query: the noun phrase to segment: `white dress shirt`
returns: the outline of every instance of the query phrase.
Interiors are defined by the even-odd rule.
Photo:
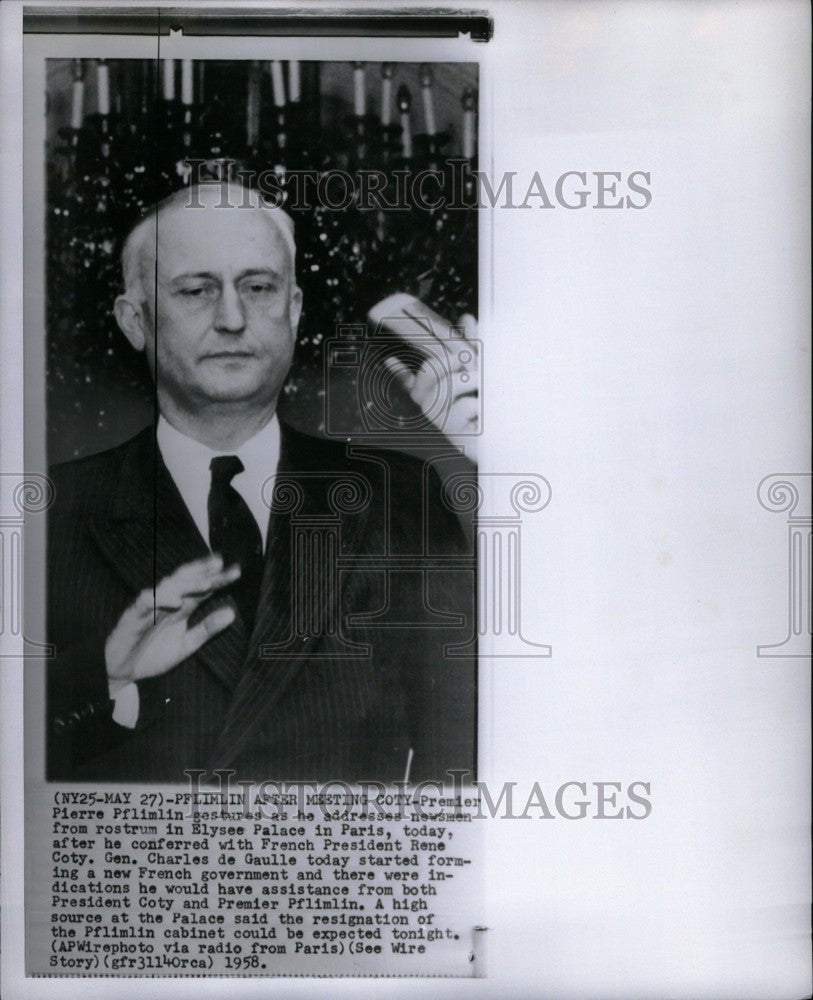
[[[238,449],[225,451],[214,450],[190,438],[173,427],[163,416],[159,417],[156,435],[161,456],[198,530],[207,544],[209,539],[208,498],[211,482],[210,462],[213,458],[228,455],[237,455],[245,468],[231,480],[231,484],[244,500],[259,526],[265,549],[269,524],[271,493],[280,453],[280,429],[276,414],[266,425]],[[137,685],[132,682],[115,693],[113,719],[119,724],[132,729],[136,724],[139,712],[139,700]]]
[[[245,468],[231,480],[231,484],[244,500],[260,528],[264,548],[267,540],[272,483],[270,479],[275,475],[280,452],[280,429],[276,414],[266,425],[238,449],[227,451],[214,450],[184,435],[161,416],[157,428],[157,442],[164,462],[204,540],[208,541],[209,534],[208,513],[208,498],[211,482],[210,462],[213,458],[236,454]]]

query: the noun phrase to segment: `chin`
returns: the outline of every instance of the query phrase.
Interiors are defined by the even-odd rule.
[[[251,377],[237,378],[226,380],[219,380],[215,383],[202,387],[202,393],[209,402],[216,403],[226,403],[253,402],[262,401],[265,397],[272,398],[274,393],[269,392],[269,388],[276,385],[276,381],[269,378],[263,379],[258,379],[255,373]]]

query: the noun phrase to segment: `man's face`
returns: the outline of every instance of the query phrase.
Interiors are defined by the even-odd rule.
[[[217,403],[254,405],[272,402],[279,393],[291,363],[302,297],[294,282],[289,254],[275,227],[262,216],[263,209],[215,208],[210,205],[202,208],[178,207],[161,214],[158,223],[157,267],[154,276],[146,275],[147,313],[156,312],[144,345],[160,397],[166,393],[177,407],[193,412],[207,404]]]

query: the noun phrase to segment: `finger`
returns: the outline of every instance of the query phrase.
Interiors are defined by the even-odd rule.
[[[471,388],[476,387],[479,368],[478,359],[472,350],[469,342],[465,342],[463,349],[458,351],[452,359],[450,373],[455,384],[455,392],[458,388],[458,382],[462,386],[470,383]]]
[[[235,620],[235,612],[232,607],[226,606],[217,609],[192,628],[188,629],[183,639],[184,658],[194,653],[212,637],[226,629]]]
[[[479,385],[476,376],[476,372],[469,370],[459,370],[452,373],[451,383],[449,387],[449,392],[453,401],[465,396],[472,396],[477,397],[479,392]]]
[[[212,574],[220,571],[223,567],[223,559],[221,555],[217,553],[213,553],[208,555],[181,565],[171,576],[180,575],[201,575]]]
[[[144,588],[138,595],[134,603],[129,610],[133,612],[137,619],[145,618],[153,613],[155,606],[155,591],[150,588]]]
[[[185,565],[161,582],[156,590],[156,602],[159,608],[166,611],[174,611],[182,608],[190,613],[203,599],[215,590],[231,583],[240,576],[240,568],[236,564],[226,569],[222,569],[223,561],[220,556],[212,556],[207,560]]]
[[[183,593],[183,598],[202,599],[209,596],[215,591],[229,585],[239,578],[241,574],[241,569],[240,564],[236,563],[217,573],[212,576],[206,581],[206,585],[200,590],[191,589]]]
[[[141,591],[132,606],[128,608],[122,617],[122,621],[126,620],[130,626],[140,631],[156,622],[158,616],[162,618],[168,613],[175,613],[181,605],[170,597],[168,603],[157,587],[155,590],[147,588]]]
[[[478,323],[476,319],[472,314],[464,313],[459,317],[459,324],[463,329],[463,335],[465,339],[476,338],[478,331]]]
[[[223,570],[223,558],[218,554],[214,554],[181,565],[170,574],[161,579],[156,587],[156,591],[181,593],[187,590],[204,588],[212,577]]]
[[[479,425],[479,406],[476,398],[468,396],[460,399],[452,407],[445,422],[444,430],[450,433],[474,433]]]
[[[479,343],[476,341],[460,338],[452,345],[450,345],[450,364],[454,372],[467,370],[476,372],[479,367]]]
[[[441,376],[435,368],[426,366],[417,374],[410,393],[413,402],[426,414],[437,407],[439,398],[448,398],[449,390],[446,384],[446,372]]]

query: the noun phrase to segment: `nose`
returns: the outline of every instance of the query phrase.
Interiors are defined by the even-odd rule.
[[[236,334],[241,332],[245,329],[246,321],[243,305],[237,290],[227,284],[223,289],[219,298],[214,319],[214,327],[218,332]]]

